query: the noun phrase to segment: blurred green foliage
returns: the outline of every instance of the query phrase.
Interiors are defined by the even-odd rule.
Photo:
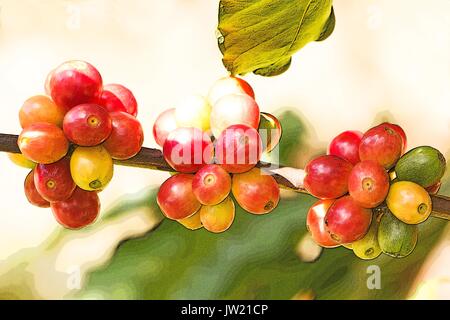
[[[76,298],[93,298],[176,299],[289,299],[299,292],[311,289],[317,299],[387,299],[404,298],[408,292],[411,284],[422,263],[446,224],[433,218],[421,226],[418,246],[410,256],[398,260],[383,255],[372,262],[357,259],[351,251],[343,248],[325,250],[316,263],[302,263],[296,255],[296,245],[306,232],[305,221],[306,212],[315,199],[309,196],[299,194],[292,198],[282,200],[275,212],[264,216],[253,216],[238,208],[235,224],[226,232],[218,235],[202,230],[191,232],[176,222],[165,220],[158,229],[142,238],[128,241],[122,244],[109,264],[91,274],[83,291],[77,294]],[[368,290],[366,283],[368,277],[367,266],[376,265],[381,269],[382,290]]]

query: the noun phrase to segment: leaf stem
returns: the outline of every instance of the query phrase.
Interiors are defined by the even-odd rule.
[[[270,163],[260,162],[257,166],[272,175],[282,188],[297,192],[308,193],[303,186],[303,178],[305,174],[304,170],[280,165],[274,165]],[[173,172],[173,170],[164,159],[162,152],[159,150],[144,147],[135,157],[127,160],[117,160],[114,162],[118,165],[164,171]],[[432,195],[433,211],[432,216],[450,221],[450,197],[439,195]],[[16,153],[20,153],[17,143],[18,135],[13,135],[0,133],[0,152]]]

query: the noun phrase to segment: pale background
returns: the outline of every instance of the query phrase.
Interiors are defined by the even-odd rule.
[[[19,133],[18,110],[24,100],[30,96],[41,93],[47,73],[61,62],[71,59],[85,59],[99,68],[105,81],[122,83],[134,91],[140,106],[139,117],[146,134],[145,147],[156,147],[152,134],[152,125],[158,114],[173,105],[182,97],[191,93],[205,93],[214,80],[226,74],[215,39],[218,0],[90,0],[68,1],[46,0],[0,0],[0,101],[2,108],[0,127],[2,133]],[[448,154],[450,148],[450,0],[433,0],[433,6],[422,0],[334,0],[337,23],[335,32],[327,41],[310,44],[294,57],[292,66],[288,72],[276,78],[246,77],[255,89],[261,108],[269,112],[285,107],[296,108],[313,127],[320,141],[327,142],[339,132],[349,129],[363,130],[373,124],[378,115],[387,111],[407,132],[410,146],[430,144]],[[58,226],[49,210],[39,210],[28,205],[22,191],[26,171],[11,164],[5,155],[0,155],[0,191],[0,265],[20,249],[39,245]],[[159,185],[168,175],[158,172],[116,167],[114,178],[108,189],[101,194],[102,206],[107,207],[120,195],[137,191],[149,185]],[[422,275],[450,276],[449,231],[440,248],[430,260],[431,266]],[[128,221],[109,230],[99,241],[103,241],[102,250],[118,242],[123,233],[143,232],[142,221]],[[49,286],[41,286],[40,294],[50,297],[59,296]],[[437,294],[450,298],[450,291],[448,287]],[[69,256],[76,260],[77,252]]]

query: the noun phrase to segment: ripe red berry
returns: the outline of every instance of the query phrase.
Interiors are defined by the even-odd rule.
[[[328,154],[337,156],[349,162],[354,165],[360,162],[359,153],[359,147],[363,134],[358,131],[345,131],[334,138],[330,144]]]
[[[82,104],[71,109],[64,117],[63,129],[66,136],[71,142],[81,146],[95,146],[105,141],[111,133],[112,129],[112,122],[107,110],[100,106],[95,104]]]
[[[47,96],[34,96],[26,100],[22,106],[19,112],[19,117],[20,123],[22,128],[25,128],[33,124],[41,122],[45,122],[54,124],[58,126],[58,127],[62,127],[62,125],[65,113],[65,109],[58,106]]]
[[[325,225],[332,239],[341,244],[346,243],[350,243],[360,239],[366,234],[370,226],[372,218],[372,211],[369,209],[363,208],[356,203],[351,196],[345,196],[335,201],[329,209],[325,217]]]
[[[259,161],[262,154],[263,147],[261,138],[257,130],[246,125],[239,124],[228,127],[217,139],[215,148],[216,154],[216,159],[217,163],[222,165],[225,170],[231,173],[241,173],[251,170]]]
[[[157,144],[162,147],[163,147],[168,135],[173,131],[178,128],[178,127],[175,115],[176,109],[172,108],[167,110],[160,114],[154,124],[153,129],[153,135]]]
[[[30,204],[42,208],[46,208],[50,207],[50,203],[41,196],[37,190],[34,181],[34,170],[32,170],[27,176],[24,183],[24,190],[26,197]]]
[[[160,188],[157,197],[157,202],[161,210],[166,217],[173,220],[179,220],[184,219],[193,215],[200,209],[201,205],[195,196],[192,190],[192,183],[194,176],[187,174],[176,174],[165,181]]]
[[[403,144],[402,150],[402,154],[406,152],[407,148],[407,137],[405,132],[399,125],[386,122],[384,125],[388,126],[398,133],[400,136],[402,140],[402,146]]]
[[[329,199],[325,200],[320,200],[317,202],[309,209],[307,217],[307,228],[315,242],[319,245],[326,248],[333,248],[339,246],[339,243],[332,239],[330,235],[326,229],[325,222],[325,217],[328,210],[335,201],[334,199]]]
[[[402,153],[403,143],[401,136],[388,125],[382,124],[371,129],[365,133],[360,144],[359,153],[361,161],[368,160],[373,160],[377,162],[386,169],[389,169],[393,167],[399,159]]]
[[[229,194],[231,190],[231,177],[220,165],[206,165],[195,174],[192,185],[193,191],[199,202],[205,205],[215,205],[223,201]]]
[[[56,219],[63,227],[71,229],[78,229],[83,228],[93,223],[99,215],[100,209],[100,201],[97,193],[83,190],[79,188],[76,188],[71,197],[65,201],[55,202],[51,202],[51,208]]]
[[[310,194],[317,198],[324,199],[334,199],[340,197],[348,192],[348,178],[353,167],[350,162],[336,156],[330,155],[326,155],[314,159],[308,163],[305,169],[306,175],[304,181],[304,185]]]
[[[144,140],[144,136],[142,127],[140,123],[136,118],[129,114],[124,112],[112,112],[110,115],[112,122],[112,130],[111,134],[104,144],[104,146],[108,151],[113,159],[124,160],[134,157],[140,151]]]
[[[34,162],[45,164],[53,163],[63,158],[67,153],[69,146],[69,144],[62,130],[54,124],[46,123],[36,123],[25,128],[20,135],[18,139],[18,145],[23,155],[28,159]]]
[[[169,134],[164,144],[163,149],[164,158],[172,168],[179,172],[188,173],[195,173],[206,164],[212,164],[214,148],[210,138],[208,135],[199,129],[195,128],[178,128]]]
[[[100,105],[106,108],[110,112],[114,112],[118,111],[125,112],[135,117],[137,116],[138,110],[138,105],[136,99],[131,91],[127,88],[122,85],[118,84],[110,84],[104,86],[102,95],[101,96]]]
[[[374,208],[381,204],[385,199],[389,190],[389,176],[385,169],[375,161],[367,160],[359,163],[354,167],[350,174],[348,181],[348,187],[350,194],[359,205],[365,208]]]
[[[75,189],[76,185],[72,178],[70,168],[70,160],[67,158],[63,158],[57,162],[50,164],[38,164],[34,171],[34,179],[37,190],[43,198],[50,202],[67,200],[72,194]]]
[[[59,66],[53,71],[49,81],[49,88],[53,101],[59,106],[63,107],[67,111],[78,105],[88,103],[98,103],[102,92],[102,78],[97,69],[87,62],[81,61],[68,61]]]
[[[279,203],[280,195],[279,187],[275,179],[270,175],[264,174],[259,168],[254,168],[247,172],[240,174],[235,174],[232,179],[232,192],[239,205],[245,210],[254,214],[263,214],[268,213],[275,209]]]

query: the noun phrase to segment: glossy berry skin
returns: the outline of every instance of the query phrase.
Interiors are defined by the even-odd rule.
[[[173,220],[179,220],[187,218],[195,214],[200,209],[201,205],[193,193],[192,188],[193,175],[185,174],[176,174],[165,181],[160,187],[157,197],[157,202],[161,210],[166,217]]]
[[[49,202],[62,201],[67,200],[72,194],[76,187],[76,185],[72,178],[70,168],[70,160],[67,158],[63,158],[57,162],[50,164],[38,164],[34,171],[34,179],[36,188],[42,197]]]
[[[262,140],[257,130],[246,125],[239,124],[227,127],[217,139],[215,149],[216,162],[222,166],[227,171],[231,173],[242,173],[250,170],[258,163],[261,157],[263,149]]]
[[[392,184],[386,199],[386,203],[390,211],[401,221],[408,224],[418,224],[423,222],[428,219],[432,211],[432,202],[429,193],[421,186],[413,182],[407,181],[399,181]]]
[[[244,80],[237,77],[229,76],[217,80],[211,88],[208,95],[208,99],[211,104],[215,104],[218,100],[227,95],[234,94],[242,94],[247,95],[254,99],[255,99],[254,91],[250,85]]]
[[[405,132],[399,125],[386,122],[387,123],[382,123],[385,125],[391,128],[399,134],[402,140],[402,146],[403,144],[402,153],[403,154],[406,152],[407,148],[407,137]]]
[[[46,123],[36,123],[25,128],[20,135],[18,139],[18,145],[23,155],[28,159],[34,162],[45,164],[53,163],[63,158],[68,153],[69,143],[61,129],[54,124]]]
[[[325,217],[325,225],[332,239],[339,243],[350,243],[360,239],[366,234],[369,229],[372,219],[372,211],[369,209],[363,208],[356,203],[351,196],[344,196],[343,198],[337,199],[329,209]]]
[[[153,129],[153,135],[156,142],[159,146],[163,147],[165,141],[168,135],[173,131],[178,128],[177,122],[175,116],[176,108],[172,108],[167,110],[160,114],[154,124]]]
[[[110,136],[112,129],[112,121],[107,110],[100,106],[95,104],[82,104],[71,109],[65,116],[63,124],[63,129],[66,136],[72,143],[82,146],[95,146],[102,143]]]
[[[30,204],[42,208],[48,208],[50,207],[50,203],[41,196],[37,190],[34,181],[34,171],[33,169],[27,176],[24,183],[24,190],[26,197]]]
[[[169,134],[163,146],[163,154],[165,159],[172,168],[179,172],[186,173],[194,173],[201,169],[204,165],[212,163],[214,148],[210,138],[207,134],[196,128],[178,128]]]
[[[97,218],[100,211],[100,201],[96,192],[91,192],[76,188],[71,197],[65,201],[55,202],[51,203],[51,208],[56,219],[63,227],[70,229],[81,229],[93,223]]]
[[[63,63],[53,71],[49,83],[49,88],[53,101],[59,106],[63,108],[67,111],[78,105],[88,103],[98,103],[103,90],[102,86],[102,78],[97,69],[87,62],[74,60]]]
[[[8,153],[8,157],[11,161],[12,162],[18,166],[21,167],[29,169],[33,169],[36,167],[36,163],[33,162],[29,160],[21,154],[19,153]]]
[[[357,164],[360,160],[359,155],[359,148],[362,138],[363,134],[358,131],[345,131],[334,138],[330,144],[328,151],[328,154],[337,156],[349,162],[353,165]]]
[[[309,210],[307,216],[306,224],[309,231],[314,241],[319,245],[326,248],[333,248],[341,245],[334,240],[333,240],[330,235],[326,229],[325,222],[325,217],[328,210],[335,201],[334,199],[328,199],[326,200],[320,200],[313,205]]]
[[[376,162],[371,160],[367,160],[361,162],[354,166],[354,167],[350,174],[348,181],[348,188],[350,194],[359,205],[365,208],[374,208],[381,204],[385,199],[389,191],[390,181],[387,171],[380,165]]]
[[[261,112],[260,116],[260,120],[258,132],[260,133],[261,138],[263,142],[263,149],[265,153],[269,153],[275,149],[279,143],[281,139],[282,135],[282,127],[280,122],[278,118],[271,114],[267,113]]]
[[[192,95],[187,97],[180,101],[176,108],[175,112],[176,122],[178,127],[195,127],[207,133],[210,129],[210,122],[211,106],[207,100],[207,99],[200,95]]]
[[[138,106],[137,101],[131,90],[122,85],[118,84],[110,84],[104,86],[103,90],[99,104],[105,108],[110,112],[118,112],[116,111],[125,112],[135,117],[136,117],[138,113]]]
[[[245,210],[253,214],[265,214],[274,210],[278,205],[280,197],[280,189],[275,179],[270,175],[264,174],[259,168],[255,168],[247,172],[233,175],[232,182],[232,192],[239,205]]]
[[[385,124],[382,124],[371,129],[365,133],[360,144],[359,153],[361,161],[368,160],[373,160],[377,162],[387,170],[393,167],[402,155],[403,143],[401,136],[389,126]]]
[[[141,150],[144,139],[143,129],[139,121],[130,114],[122,112],[112,112],[110,115],[112,122],[112,130],[109,138],[105,141],[104,146],[109,152],[113,159],[124,160],[132,158]]]
[[[51,123],[57,125],[58,127],[62,127],[65,112],[64,108],[60,107],[53,102],[50,98],[46,96],[38,95],[39,96],[34,96],[26,100],[22,106],[19,112],[19,118],[21,127],[25,128],[33,124],[41,122]]]
[[[195,174],[192,185],[193,192],[201,204],[206,205],[215,205],[223,201],[229,194],[231,190],[231,178],[227,171],[226,171],[219,165],[210,164],[212,165],[207,165],[202,168]]]
[[[244,124],[258,130],[260,117],[260,111],[259,107],[253,98],[247,95],[238,95],[234,94],[225,96],[215,103],[212,108],[210,122],[212,133],[216,138],[227,128],[232,125],[239,124]]]
[[[196,230],[203,228],[200,217],[200,210],[193,215],[183,219],[177,221],[186,228],[193,231]]]
[[[304,181],[304,185],[308,192],[315,197],[321,199],[335,199],[347,193],[348,191],[348,178],[353,167],[350,162],[333,155],[327,155],[325,156],[321,156],[310,161],[305,168],[306,175]]]
[[[72,154],[70,161],[70,168],[73,180],[74,180],[78,187],[84,190],[91,191],[101,191],[108,185],[112,178],[113,174],[113,161],[111,157],[104,147],[100,146],[93,147],[77,147]]]
[[[209,231],[213,233],[221,233],[229,229],[234,221],[235,215],[235,205],[231,197],[225,198],[225,200],[218,204],[213,206],[202,206],[200,210],[200,216],[201,222],[204,228]]]

